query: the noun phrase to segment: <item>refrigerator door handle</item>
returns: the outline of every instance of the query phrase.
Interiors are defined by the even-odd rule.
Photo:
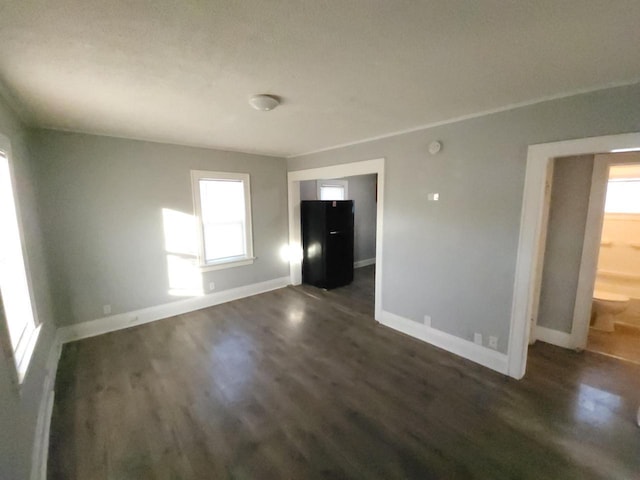
[[[330,231],[330,233],[329,231],[330,235],[334,235],[340,233],[340,231]]]

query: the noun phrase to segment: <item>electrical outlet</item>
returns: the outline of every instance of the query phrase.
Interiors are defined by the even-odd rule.
[[[106,315],[112,314],[111,313],[111,305],[104,305],[103,308],[103,314]]]
[[[215,284],[214,282],[210,282],[209,285],[209,290],[211,291],[215,290]]]
[[[474,340],[473,338],[474,343],[478,344],[479,345],[483,345],[482,334],[478,333],[474,333]]]
[[[490,336],[489,338],[489,342],[488,346],[493,349],[496,349],[497,351],[498,345],[498,337],[494,336]]]
[[[424,325],[428,327],[431,327],[431,317],[428,315],[424,315]]]

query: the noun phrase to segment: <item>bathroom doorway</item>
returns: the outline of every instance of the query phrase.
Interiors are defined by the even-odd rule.
[[[606,159],[609,168],[597,266],[589,331],[586,350],[598,353],[640,364],[640,163],[629,163],[635,160],[640,162],[640,154],[635,153],[622,158],[618,155],[608,155]],[[617,164],[617,160],[627,161]]]
[[[640,132],[615,135],[609,135],[532,145],[528,146],[520,229],[518,240],[509,341],[508,370],[510,376],[519,379],[525,376],[529,345],[537,339],[565,348],[584,350],[587,344],[602,221],[602,216],[608,176],[608,164],[601,169],[602,162],[594,162],[595,153],[640,152]],[[575,307],[566,329],[556,330],[539,325],[540,284],[542,276],[542,266],[545,259],[545,248],[554,160],[561,157],[586,155],[593,161],[593,177],[602,172],[603,180],[598,193],[597,181],[587,185],[587,208],[586,223],[582,227],[583,238],[576,241],[582,252],[577,264],[577,285],[574,291]],[[584,233],[596,231],[593,236]]]
[[[539,265],[538,301],[532,313],[533,324],[531,338],[567,348],[592,351],[640,364],[640,152],[589,154],[554,158],[549,167],[547,182],[544,240]]]

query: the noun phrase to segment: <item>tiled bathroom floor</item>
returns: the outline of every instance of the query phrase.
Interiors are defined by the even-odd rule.
[[[594,352],[603,354],[630,361],[634,363],[640,364],[640,329],[625,326],[617,324],[614,332],[606,332],[590,329],[588,340],[587,350]]]

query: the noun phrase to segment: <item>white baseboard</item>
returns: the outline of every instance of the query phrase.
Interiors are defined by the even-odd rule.
[[[375,264],[376,262],[376,258],[375,257],[371,258],[357,261],[354,262],[354,267],[355,269]]]
[[[210,294],[202,297],[196,297],[102,318],[74,325],[58,328],[54,337],[47,361],[41,401],[39,407],[33,446],[31,474],[30,480],[46,480],[50,430],[52,412],[54,401],[54,393],[55,381],[62,345],[68,342],[130,327],[197,310],[281,288],[290,284],[290,277],[283,277],[275,279],[235,288]]]
[[[535,330],[535,335],[536,339],[541,341],[555,345],[563,348],[574,349],[574,343],[571,334],[564,332],[536,325]]]
[[[281,288],[290,284],[290,277],[287,276],[253,284],[243,286],[209,294],[123,313],[60,328],[59,332],[62,343],[83,339],[159,320],[205,308]]]
[[[400,316],[386,311],[382,310],[377,320],[384,325],[421,340],[479,364],[503,374],[508,374],[508,359],[507,355],[499,352],[479,345],[472,342]]]
[[[45,368],[45,376],[36,425],[32,455],[31,480],[46,480],[51,418],[54,400],[54,391],[56,374],[61,351],[61,342],[58,333],[56,332],[50,349]]]

